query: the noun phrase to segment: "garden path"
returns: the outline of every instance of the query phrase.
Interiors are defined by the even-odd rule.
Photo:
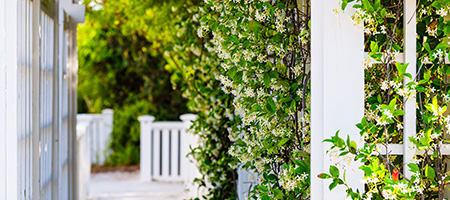
[[[153,182],[146,183],[139,180],[139,170],[134,172],[106,172],[91,174],[91,180],[89,184],[89,192],[87,200],[179,200],[187,198],[187,192],[184,191],[184,185],[180,183],[175,183]]]

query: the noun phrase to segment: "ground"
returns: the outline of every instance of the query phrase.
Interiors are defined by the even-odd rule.
[[[187,198],[187,192],[185,192],[184,185],[180,183],[148,182],[141,182],[139,178],[139,171],[128,172],[124,171],[116,171],[112,172],[103,172],[91,174],[91,180],[89,184],[89,192],[87,200],[179,200]]]

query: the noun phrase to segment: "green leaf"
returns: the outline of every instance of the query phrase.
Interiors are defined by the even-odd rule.
[[[389,178],[388,178],[384,180],[384,183],[392,185],[395,185],[396,183],[393,179]]]
[[[406,72],[406,68],[407,70],[408,63],[406,64],[401,64],[400,62],[396,62],[395,65],[399,73],[399,76],[402,77],[404,73],[405,74]]]
[[[276,109],[276,107],[274,102],[271,98],[266,104],[266,105],[265,107],[267,111],[271,113],[275,113]]]
[[[237,35],[232,35],[230,38],[231,41],[235,44],[239,44],[239,39]]]
[[[410,169],[410,171],[415,173],[420,172],[420,168],[414,163],[409,163],[408,166]]]
[[[378,52],[378,46],[377,42],[373,41],[371,41],[370,48],[372,52]]]
[[[266,186],[262,185],[258,185],[257,188],[262,191],[264,192],[268,192],[269,191]]]
[[[428,43],[425,43],[423,46],[425,49],[426,50],[429,52],[431,51],[431,49]]]
[[[342,2],[341,9],[344,10],[345,10],[346,7],[348,3],[348,0],[342,0]]]
[[[405,114],[404,110],[397,110],[393,112],[394,117],[395,116],[404,115]]]
[[[279,102],[284,103],[289,102],[293,99],[289,97],[285,97],[279,100],[281,101]]]
[[[330,191],[334,189],[338,184],[338,182],[336,179],[334,180],[333,181],[329,186],[329,189]]]
[[[338,178],[339,176],[339,169],[335,166],[330,166],[330,169],[329,169],[331,176],[334,176],[332,177]]]
[[[363,8],[369,12],[373,12],[375,11],[373,7],[369,1],[367,0],[363,0]]]
[[[438,110],[438,104],[437,99],[437,95],[433,97],[435,98],[432,99],[432,104],[435,109]]]
[[[264,85],[267,87],[269,87],[271,82],[271,79],[269,73],[264,73],[263,77]]]
[[[327,179],[332,177],[330,175],[325,173],[322,173],[318,175],[318,178],[323,179]]]
[[[283,146],[286,142],[290,140],[290,138],[283,138],[283,139],[279,141],[277,145],[278,147]]]
[[[384,18],[386,15],[386,10],[384,7],[380,12],[381,17]]]
[[[435,177],[435,170],[431,167],[427,165],[425,168],[425,176],[431,179],[434,179]]]

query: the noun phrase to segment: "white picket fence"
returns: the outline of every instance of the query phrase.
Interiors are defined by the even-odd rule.
[[[159,181],[180,182],[185,183],[191,193],[192,198],[197,195],[196,186],[192,184],[194,179],[200,175],[194,163],[194,161],[187,156],[191,147],[194,148],[198,145],[198,137],[187,132],[192,123],[190,122],[196,119],[196,115],[190,114],[185,114],[180,116],[181,121],[160,121],[154,122],[155,118],[152,116],[140,116],[139,119],[141,126],[141,141],[140,145],[141,149],[140,164],[140,176],[142,181]]]
[[[113,110],[109,109],[104,109],[101,114],[78,114],[77,117],[77,162],[77,175],[76,179],[78,191],[78,196],[84,199],[87,197],[89,185],[91,168],[92,164],[103,165],[109,153],[108,146],[111,136],[113,121]]]
[[[101,114],[77,114],[77,124],[88,123],[88,133],[89,150],[90,154],[89,155],[89,159],[92,164],[99,165],[103,165],[109,153],[108,146],[110,141],[113,123],[113,110],[109,109],[104,109]]]

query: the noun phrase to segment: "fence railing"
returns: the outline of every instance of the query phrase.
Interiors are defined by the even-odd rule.
[[[98,165],[104,165],[105,159],[108,155],[108,144],[111,137],[112,128],[113,122],[113,110],[109,109],[104,109],[101,114],[78,114],[77,117],[78,124],[89,123],[88,130],[87,130],[89,146],[90,150],[89,149],[90,155],[88,158],[90,158],[90,163]]]
[[[185,114],[180,116],[181,121],[159,122],[154,122],[155,118],[152,116],[142,116],[138,118],[141,124],[141,157],[140,165],[141,181],[150,181],[154,180],[159,181],[188,182],[192,182],[196,174],[194,165],[187,156],[190,146],[194,146],[196,144],[195,137],[191,134],[187,134],[187,129],[191,126],[191,121],[196,119],[196,115],[190,114]]]
[[[90,174],[91,163],[90,156],[90,144],[89,139],[90,132],[92,128],[93,123],[89,122],[77,122],[77,139],[76,143],[77,155],[77,160],[76,164],[77,174],[76,178],[75,178],[78,190],[77,189],[78,195],[77,195],[80,199],[84,199],[87,195],[89,186]]]
[[[113,120],[113,110],[109,109],[104,109],[101,114],[77,114],[77,139],[76,143],[77,157],[76,167],[77,171],[76,175],[77,190],[79,199],[85,199],[88,193],[91,165],[94,164],[103,165],[108,152],[108,144],[111,136]]]

